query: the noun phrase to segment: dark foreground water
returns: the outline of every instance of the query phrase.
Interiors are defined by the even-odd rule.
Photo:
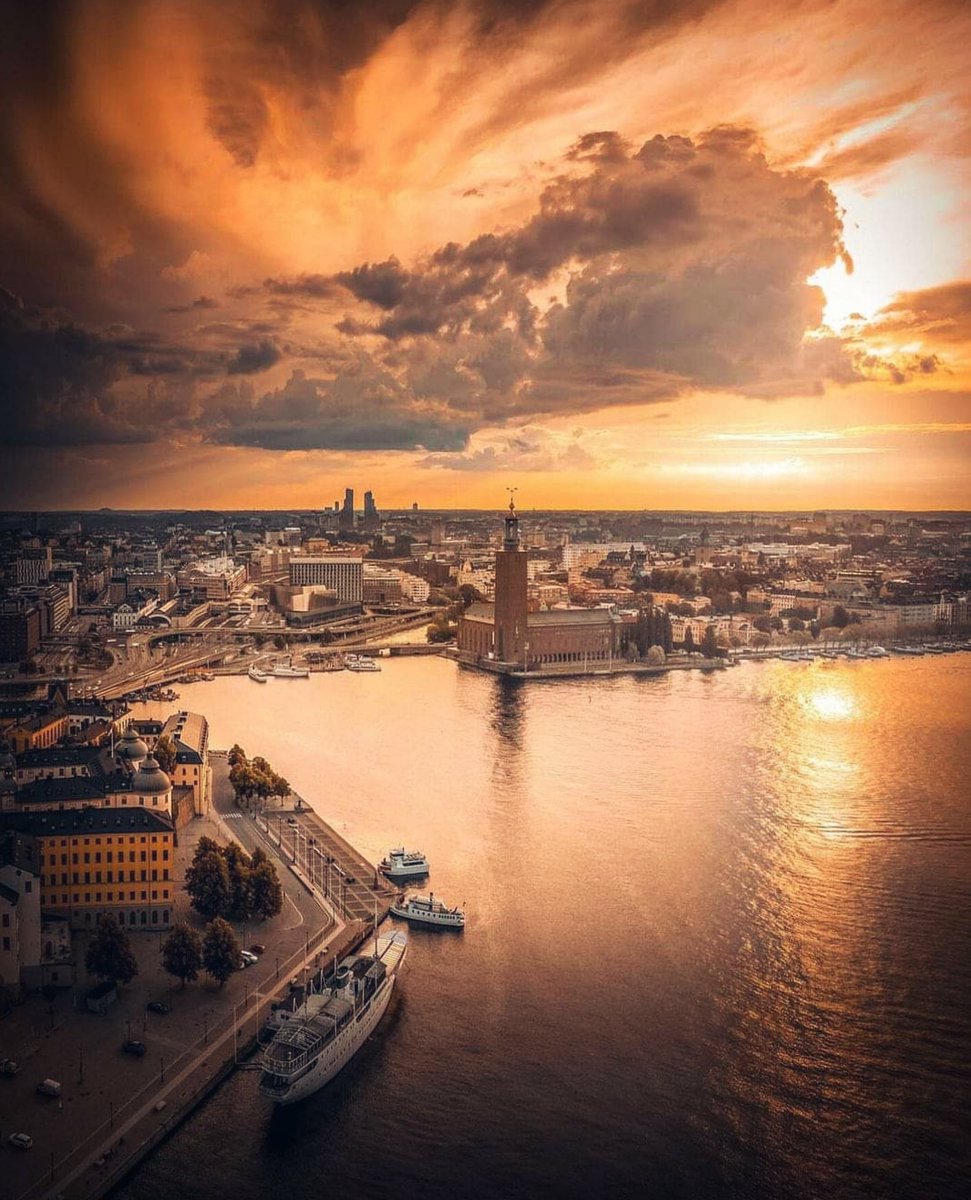
[[[185,688],[181,703],[208,714],[216,747],[240,740],[249,754],[265,754],[321,813],[374,859],[400,840],[427,851],[435,892],[469,910],[464,935],[412,930],[410,956],[396,1005],[381,1030],[334,1083],[298,1107],[276,1111],[256,1094],[257,1075],[235,1076],[117,1194],[120,1200],[238,1196],[275,1200],[330,1197],[515,1198],[938,1198],[970,1195],[971,968],[971,654],[873,663],[749,664],[728,672],[517,685],[460,671],[441,659],[387,662],[381,675],[335,675],[258,687],[243,677]]]

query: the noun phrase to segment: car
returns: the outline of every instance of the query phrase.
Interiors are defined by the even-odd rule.
[[[258,956],[251,951],[244,949],[240,953],[242,958],[246,960],[251,964],[258,962]]]
[[[36,1090],[37,1094],[55,1097],[60,1097],[61,1093],[61,1085],[59,1081],[51,1078],[45,1078],[37,1085]]]
[[[146,1006],[146,1010],[150,1012],[164,1015],[170,1011],[169,1005],[160,1001],[149,1001]]]
[[[122,1046],[123,1052],[140,1057],[145,1055],[147,1051],[147,1047],[143,1042],[136,1040],[126,1040]]]
[[[0,1058],[0,1073],[9,1076],[15,1076],[20,1070],[19,1064],[15,1060],[8,1058]]]
[[[238,970],[243,970],[247,968],[251,965],[253,960],[241,957],[238,964]]]
[[[251,954],[259,956],[266,952],[266,946],[260,943],[256,943],[250,946],[249,951]]]
[[[293,817],[287,817],[287,824],[293,826],[297,825],[297,820]]]
[[[32,1147],[32,1138],[25,1133],[19,1132],[15,1132],[9,1136],[8,1140],[10,1145],[19,1149],[26,1150]]]

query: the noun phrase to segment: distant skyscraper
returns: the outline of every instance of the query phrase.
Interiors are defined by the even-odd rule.
[[[380,523],[380,517],[375,505],[372,492],[367,490],[364,495],[364,529],[369,530],[376,529]]]
[[[352,488],[345,489],[345,498],[341,509],[340,516],[339,525],[341,529],[353,529],[354,525],[354,492]]]
[[[432,547],[437,547],[441,546],[445,539],[445,521],[440,518],[435,518],[431,524],[430,543]]]
[[[412,510],[413,512],[417,512],[419,510],[419,506],[417,501],[415,501],[412,505]]]

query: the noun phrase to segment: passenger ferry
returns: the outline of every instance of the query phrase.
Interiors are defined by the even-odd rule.
[[[429,864],[424,854],[420,852],[407,852],[402,847],[390,851],[387,857],[379,865],[379,869],[390,878],[398,879],[416,876],[423,876],[429,874]]]
[[[390,910],[391,914],[414,922],[443,928],[462,929],[466,921],[464,911],[458,908],[450,908],[435,898],[431,892],[427,899],[420,897],[400,897]]]
[[[320,989],[309,993],[300,1007],[287,1017],[281,1017],[280,1027],[263,1053],[260,1092],[278,1104],[291,1104],[312,1094],[332,1079],[354,1055],[375,1029],[388,1006],[398,973],[404,961],[407,949],[407,937],[401,930],[376,939],[374,954],[351,955],[343,959],[335,971],[322,982]]]
[[[286,662],[275,663],[271,667],[269,672],[273,677],[280,678],[309,678],[309,669],[305,667],[297,667],[293,665],[292,658]]]
[[[377,672],[381,670],[380,666],[371,658],[366,656],[360,656],[353,654],[348,654],[345,659],[345,665],[348,670],[359,672]]]
[[[256,682],[264,684],[268,682],[268,675],[263,671],[254,665],[251,665],[247,673],[250,679]]]

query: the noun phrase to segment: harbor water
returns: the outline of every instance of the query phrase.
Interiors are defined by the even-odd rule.
[[[414,929],[397,1000],[376,1035],[332,1084],[300,1105],[277,1111],[257,1094],[257,1075],[241,1072],[227,1082],[116,1194],[119,1200],[354,1197],[489,1198],[659,1197],[665,1200],[967,1197],[971,1060],[971,654],[867,662],[755,663],[722,672],[526,683],[469,673],[439,658],[390,659],[376,674],[337,673],[258,686],[242,676],[183,687],[180,704],[209,717],[212,745],[265,755],[309,803],[373,862],[401,843],[427,853],[433,872],[423,890],[468,910],[464,933]]]

